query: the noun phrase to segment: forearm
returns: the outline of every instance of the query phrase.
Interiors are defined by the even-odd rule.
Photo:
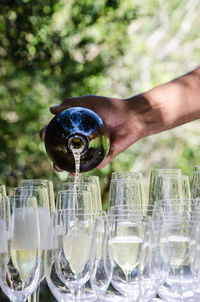
[[[142,132],[142,136],[145,136],[157,133],[183,124],[200,118],[200,67],[193,71],[168,83],[154,88],[146,92],[127,100],[130,108],[138,118],[138,119],[141,124]]]

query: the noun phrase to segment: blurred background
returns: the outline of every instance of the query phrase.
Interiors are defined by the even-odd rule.
[[[199,65],[200,59],[200,39],[199,35],[200,21],[199,15],[200,9],[200,0],[194,0],[94,0],[1,0],[0,5],[0,183],[6,184],[9,193],[19,182],[23,178],[48,178],[53,180],[56,191],[60,188],[62,183],[67,177],[67,172],[57,173],[53,171],[51,163],[46,154],[43,142],[40,141],[39,134],[40,129],[49,123],[52,116],[49,111],[49,107],[60,103],[67,97],[89,94],[126,98],[134,95],[166,82],[191,70]],[[111,164],[101,170],[96,169],[88,173],[100,176],[102,195],[105,208],[107,198],[111,173],[115,171],[142,171],[147,178],[151,167],[168,167],[181,168],[184,174],[190,175],[196,165],[200,164],[200,133],[199,120],[166,132],[142,139],[114,159]],[[49,294],[44,290],[40,301],[46,301]],[[55,300],[49,296],[49,302]]]

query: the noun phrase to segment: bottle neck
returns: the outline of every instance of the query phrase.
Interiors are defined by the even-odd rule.
[[[86,153],[88,149],[88,145],[89,143],[87,137],[83,135],[79,134],[74,134],[67,137],[66,142],[66,148],[68,152],[73,153],[77,150],[77,151],[79,150],[80,151],[80,155],[81,157]]]

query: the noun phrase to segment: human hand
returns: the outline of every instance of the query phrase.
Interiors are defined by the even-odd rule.
[[[141,127],[138,127],[138,122],[137,113],[135,116],[135,126],[134,123],[134,119],[133,108],[130,108],[128,100],[124,100],[116,98],[111,98],[99,96],[91,95],[85,95],[87,96],[68,98],[59,105],[54,106],[50,108],[51,113],[55,115],[70,107],[76,107],[78,106],[87,108],[92,110],[98,114],[102,119],[110,135],[110,149],[108,154],[106,157],[98,167],[100,169],[104,167],[117,155],[126,149],[141,137]],[[46,127],[41,130],[40,135],[42,140],[44,140]],[[54,169],[57,171],[62,171],[58,167],[54,165]]]

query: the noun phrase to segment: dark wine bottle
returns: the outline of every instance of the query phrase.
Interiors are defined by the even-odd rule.
[[[71,172],[75,172],[75,162],[73,152],[74,149],[81,150],[80,155],[80,172],[85,172],[91,170],[100,164],[109,151],[109,139],[108,132],[101,118],[93,111],[82,107],[72,107],[65,110],[57,115],[52,119],[47,127],[45,134],[45,145],[47,153],[51,160],[61,169]]]

